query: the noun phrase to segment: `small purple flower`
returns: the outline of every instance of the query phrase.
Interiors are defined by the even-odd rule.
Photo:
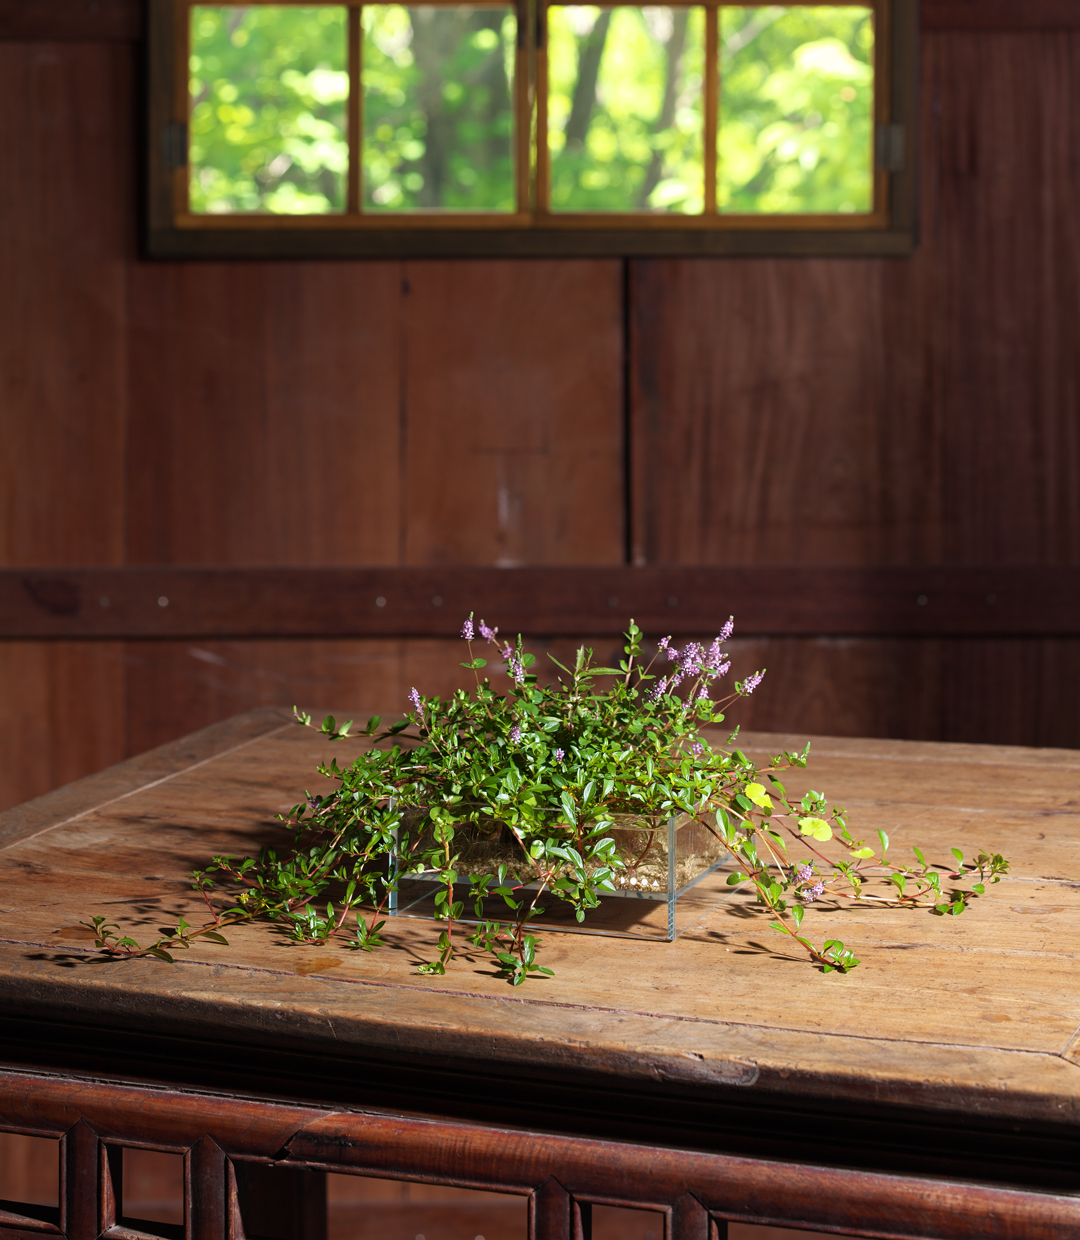
[[[656,701],[661,697],[668,692],[669,685],[668,678],[666,677],[660,679],[648,693],[646,696],[646,701],[651,703]]]
[[[801,882],[806,882],[813,878],[814,874],[812,866],[808,865],[803,865],[797,872],[796,877]]]
[[[801,894],[803,899],[808,903],[812,903],[824,893],[824,884],[820,879],[814,886],[803,890]]]
[[[525,679],[525,669],[521,660],[516,654],[512,654],[509,658],[508,665],[508,671],[515,683],[521,684]]]
[[[511,743],[516,744],[520,742],[521,738],[521,725],[515,724],[511,729],[509,736]]]
[[[709,698],[709,691],[706,684],[702,684],[696,696],[696,700],[704,700]]]
[[[720,665],[716,672],[717,677],[723,677],[730,669],[731,665],[729,661],[726,661]]]
[[[470,612],[470,616],[464,622],[461,633],[461,637],[468,642],[474,641],[475,633],[472,615]]]
[[[705,746],[701,742],[695,741],[691,746],[691,752],[695,757],[699,757],[706,752]]]
[[[700,672],[702,668],[704,656],[704,651],[699,643],[693,642],[686,646],[679,657],[679,671],[682,676]]]
[[[423,711],[423,703],[417,690],[414,686],[408,695],[409,699],[417,713],[422,715]]]
[[[742,683],[741,689],[742,695],[750,695],[758,686],[763,678],[764,672],[756,672]]]
[[[553,755],[556,761],[561,761],[565,758],[565,754],[562,748],[555,748]]]
[[[488,627],[482,619],[479,624],[479,631],[481,636],[485,641],[492,642],[497,634],[498,629]]]
[[[675,653],[671,647],[671,636],[669,635],[661,640],[658,644],[658,652],[665,652],[670,660],[675,657]]]
[[[722,644],[729,640],[733,631],[733,617],[729,617],[728,621],[724,625],[718,638],[718,642]]]
[[[719,637],[711,643],[705,659],[705,668],[710,671],[716,671],[719,667],[722,658],[721,645],[721,641]]]

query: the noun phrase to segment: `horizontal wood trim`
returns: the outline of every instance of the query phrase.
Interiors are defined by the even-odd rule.
[[[512,1128],[465,1124],[374,1112],[348,1114],[239,1097],[188,1096],[165,1089],[4,1073],[0,1077],[5,1122],[12,1124],[32,1111],[35,1127],[50,1119],[59,1131],[74,1117],[119,1140],[146,1141],[152,1134],[168,1143],[210,1136],[227,1155],[273,1160],[277,1166],[408,1177],[415,1180],[518,1193],[533,1193],[553,1176],[576,1198],[665,1210],[690,1191],[714,1216],[784,1226],[827,1228],[880,1237],[952,1236],[959,1240],[993,1233],[1007,1240],[1061,1240],[1074,1233],[1078,1213],[1076,1197],[920,1178],[576,1137]],[[104,1234],[133,1236],[127,1229],[114,1228]]]
[[[0,569],[0,639],[176,639],[181,638],[454,637],[470,610],[508,634],[617,636],[633,616],[648,634],[711,635],[733,613],[737,635],[945,636],[1080,636],[1080,567],[893,567],[871,568],[752,567],[324,568],[205,568],[152,567]]]
[[[137,40],[143,33],[142,7],[137,0],[0,0],[0,40],[21,41],[94,41]],[[993,30],[1021,30],[1055,28],[1080,28],[1080,6],[1073,0],[923,0],[921,18],[922,29]]]
[[[912,228],[821,229],[720,226],[713,220],[700,227],[649,228],[618,226],[607,228],[506,228],[496,223],[483,228],[428,227],[392,228],[326,226],[305,216],[305,226],[276,229],[230,225],[191,229],[165,227],[149,229],[146,245],[148,257],[165,259],[386,258],[452,257],[457,258],[524,257],[539,258],[786,256],[904,257],[914,252],[915,238]]]
[[[1080,6],[1074,0],[945,0],[921,0],[921,27],[925,30],[1023,30],[1080,28]]]

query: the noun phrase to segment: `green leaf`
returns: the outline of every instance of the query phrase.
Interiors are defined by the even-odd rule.
[[[877,835],[881,844],[883,860],[889,846],[889,837],[885,831],[879,828]]]
[[[174,963],[174,958],[166,951],[162,948],[158,947],[152,947],[146,950],[146,954],[154,957],[170,964]]]
[[[202,937],[211,942],[218,943],[222,945],[229,946],[228,940],[222,935],[216,932],[205,932],[201,937]]]
[[[810,816],[799,819],[798,823],[801,834],[811,837],[820,842],[826,842],[833,838],[833,832],[829,823],[819,817]]]

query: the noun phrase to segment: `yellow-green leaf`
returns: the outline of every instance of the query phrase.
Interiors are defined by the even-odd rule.
[[[857,850],[853,850],[851,854],[854,858],[865,859],[875,856],[872,849],[868,847],[864,847]]]
[[[809,836],[820,842],[825,842],[831,839],[833,835],[832,827],[824,820],[818,817],[805,817],[799,820],[800,833]]]
[[[771,801],[765,788],[761,783],[748,783],[745,788],[744,793],[747,798],[753,803],[763,809],[772,809]]]

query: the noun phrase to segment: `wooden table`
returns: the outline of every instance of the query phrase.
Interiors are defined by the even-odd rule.
[[[196,909],[184,874],[216,851],[245,851],[273,829],[273,815],[317,783],[316,760],[356,752],[294,727],[281,712],[265,709],[243,715],[0,815],[0,992],[3,996],[0,1128],[63,1138],[60,1211],[0,1213],[0,1226],[17,1236],[130,1237],[147,1230],[121,1218],[118,1149],[126,1144],[186,1154],[187,1234],[193,1240],[259,1235],[308,1240],[320,1230],[319,1173],[331,1171],[494,1189],[528,1197],[531,1240],[586,1240],[593,1204],[645,1206],[664,1213],[666,1240],[719,1240],[730,1219],[882,1237],[1080,1237],[1080,757],[1078,752],[826,738],[814,740],[805,781],[848,807],[862,834],[885,827],[897,851],[919,842],[937,857],[982,846],[1013,858],[1013,874],[959,919],[908,910],[848,908],[817,916],[864,961],[851,975],[825,974],[787,952],[746,897],[731,896],[675,944],[547,934],[543,956],[557,976],[512,989],[481,960],[459,959],[443,979],[414,972],[431,943],[431,925],[398,920],[386,948],[374,954],[290,945],[269,925],[231,929],[231,947],[198,946],[177,963],[92,960],[77,922],[98,911],[142,934]],[[747,735],[749,752],[801,744],[804,738]],[[269,1221],[251,1214],[274,1199]]]

